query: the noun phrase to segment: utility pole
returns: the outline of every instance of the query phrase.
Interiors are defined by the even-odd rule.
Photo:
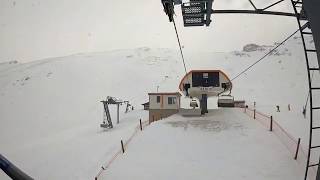
[[[119,108],[120,104],[118,103],[117,103],[117,124],[119,124]]]

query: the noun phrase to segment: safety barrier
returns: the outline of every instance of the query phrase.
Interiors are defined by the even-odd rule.
[[[139,124],[134,130],[133,134],[123,143],[122,139],[121,142],[121,147],[110,159],[104,166],[101,166],[101,168],[97,175],[95,176],[95,180],[98,180],[99,176],[100,177],[104,170],[108,169],[113,162],[118,158],[120,154],[124,153],[124,152],[128,145],[132,140],[135,135],[145,127],[150,124],[150,121],[147,121],[141,122],[141,119],[139,123]]]
[[[278,123],[274,120],[273,116],[269,116],[264,114],[260,112],[255,109],[250,109],[252,108],[245,107],[243,111],[249,116],[258,121],[265,127],[270,131],[272,131],[287,148],[292,156],[299,164],[301,168],[305,168],[306,163],[307,159],[307,155],[306,152],[300,144],[300,138],[296,139],[289,133]],[[311,167],[311,169],[309,172],[308,179],[313,180],[316,178],[317,167]]]
[[[300,138],[296,139],[290,134],[274,120],[272,116],[269,116],[264,114],[260,112],[255,109],[251,109],[251,108],[246,107],[242,109],[244,109],[244,113],[245,113],[249,116],[258,121],[265,127],[270,131],[274,133],[279,139],[287,148],[294,159],[298,162],[301,167],[301,168],[305,168],[305,164],[307,159],[307,155],[306,152],[300,144]],[[121,142],[122,147],[115,153],[105,165],[101,167],[100,171],[98,173],[95,177],[95,180],[98,180],[104,170],[108,169],[110,166],[120,154],[124,153],[124,151],[132,140],[135,135],[145,127],[151,123],[151,121],[147,121],[141,122],[141,120],[140,119],[140,124],[136,127],[132,135],[126,140],[124,144],[122,143]],[[317,167],[312,167],[309,171],[308,179],[313,180],[316,178]]]

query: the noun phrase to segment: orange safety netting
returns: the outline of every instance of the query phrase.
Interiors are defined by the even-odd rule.
[[[263,126],[272,131],[287,148],[290,152],[291,153],[293,158],[294,158],[297,152],[297,159],[296,159],[299,163],[301,167],[305,168],[305,167],[307,160],[307,154],[305,150],[299,145],[298,147],[298,140],[296,139],[290,134],[278,123],[273,119],[271,121],[272,117],[264,114],[254,109],[248,108],[244,108],[244,112],[249,116],[260,122]],[[316,176],[317,168],[315,167],[311,167],[308,172],[308,178],[313,180]]]
[[[101,176],[102,172],[108,168],[109,168],[109,167],[119,156],[122,152],[122,151],[120,148],[111,158],[109,161],[107,161],[105,165],[101,167],[100,171],[98,173],[95,177],[95,180],[96,180]],[[124,143],[124,148],[127,148],[128,144],[132,141],[133,137],[140,131],[140,125],[137,125],[133,133]],[[149,125],[149,121],[145,121],[141,123],[143,129],[145,127],[148,125]]]
[[[244,108],[244,112],[249,116],[260,122],[263,126],[271,130],[270,126],[272,126],[272,131],[287,148],[292,155],[292,157],[294,157],[296,153],[297,150],[298,152],[296,161],[297,160],[302,168],[303,167],[304,167],[306,163],[307,159],[307,155],[304,149],[300,146],[298,148],[298,140],[296,139],[290,134],[273,119],[272,124],[271,121],[271,116],[266,115],[256,110],[248,108]],[[105,165],[101,167],[101,169],[95,178],[96,180],[99,178],[103,171],[107,169],[121,153],[121,149],[119,149]],[[140,125],[138,125],[135,129],[132,135],[125,141],[124,146],[126,148],[133,138],[139,131],[140,129]],[[315,179],[317,170],[317,168],[312,166],[308,172],[308,178],[311,179]],[[149,122],[150,121],[145,121],[142,123],[142,127],[148,126]]]

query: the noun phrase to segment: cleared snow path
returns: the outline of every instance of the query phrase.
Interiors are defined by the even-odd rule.
[[[236,179],[257,180],[267,180],[302,179],[304,169],[301,169],[284,145],[279,141],[275,135],[268,131],[263,127],[258,122],[254,121],[237,109],[221,109],[217,110],[212,110],[204,117],[183,117],[179,115],[174,115],[167,119],[153,123],[131,141],[125,154],[120,156],[102,175],[100,179],[162,179],[199,179],[232,180]]]

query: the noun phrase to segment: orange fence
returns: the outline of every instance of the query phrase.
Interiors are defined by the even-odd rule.
[[[276,122],[272,116],[269,116],[264,114],[260,112],[255,109],[253,109],[246,107],[248,108],[243,108],[245,113],[249,116],[258,121],[265,127],[269,130],[273,132],[279,139],[287,148],[290,152],[291,153],[293,158],[298,161],[301,168],[305,168],[307,160],[307,154],[305,150],[300,145],[300,140],[295,138],[290,134],[281,126]],[[315,179],[317,170],[316,167],[311,167],[308,173],[309,173],[308,176],[310,180],[314,180]]]
[[[306,163],[307,159],[307,154],[305,150],[300,145],[300,140],[296,139],[290,134],[274,120],[272,116],[269,116],[262,113],[254,109],[248,108],[243,108],[244,112],[249,116],[258,121],[265,127],[269,130],[273,132],[279,139],[287,148],[292,155],[293,158],[298,161],[301,168],[305,168]],[[100,177],[103,171],[107,169],[122,152],[121,148],[119,148],[119,149],[110,159],[104,166],[102,166],[100,170],[96,176],[95,179],[96,180]],[[144,121],[136,127],[132,135],[126,140],[124,144],[124,148],[126,149],[128,145],[132,140],[135,135],[140,131],[140,129],[145,127],[151,123],[148,121]],[[308,179],[313,180],[316,178],[317,167],[311,167],[308,173]]]
[[[100,177],[104,170],[106,170],[117,158],[117,156],[118,158],[121,153],[122,155],[122,150],[120,147],[119,149],[110,159],[104,166],[101,166],[101,168],[97,175],[95,176],[95,180],[98,180],[99,176]],[[143,121],[145,122],[140,122],[142,123],[135,127],[133,134],[127,139],[129,140],[126,140],[124,144],[124,148],[126,149],[128,145],[132,140],[135,135],[143,128],[150,124],[150,122],[148,121]]]

